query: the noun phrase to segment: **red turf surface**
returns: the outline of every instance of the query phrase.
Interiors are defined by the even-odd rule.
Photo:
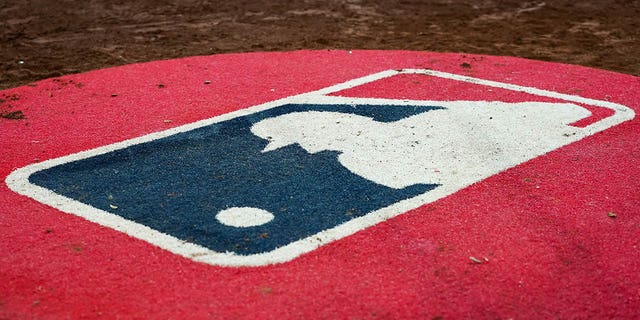
[[[637,118],[503,172],[448,197],[332,243],[287,263],[259,268],[225,268],[196,263],[123,234],[61,212],[10,191],[3,182],[0,187],[0,318],[243,318],[408,318],[445,319],[636,318],[640,309],[640,178],[640,127]],[[304,51],[300,52],[219,55],[133,65],[54,79],[0,92],[3,110],[22,110],[25,120],[0,119],[0,176],[3,180],[12,170],[31,163],[108,144],[326,86],[387,69],[426,68],[621,103],[640,113],[640,78],[587,68],[500,57],[388,51]],[[490,260],[481,264],[471,262],[471,256]],[[404,95],[412,92],[395,91],[380,94]],[[471,100],[487,93],[470,93]],[[451,96],[444,89],[442,99]]]

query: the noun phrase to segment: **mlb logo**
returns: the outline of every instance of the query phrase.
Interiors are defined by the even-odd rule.
[[[64,211],[128,234],[195,261],[224,266],[257,266],[288,261],[328,243],[448,195],[509,168],[633,118],[633,111],[622,105],[543,90],[435,71],[406,69],[385,71],[312,92],[297,95],[160,132],[23,167],[8,176],[7,183],[12,190]],[[428,85],[434,82],[451,84],[452,91]],[[396,93],[408,87],[407,96]]]

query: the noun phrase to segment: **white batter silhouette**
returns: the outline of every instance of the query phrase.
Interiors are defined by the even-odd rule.
[[[420,183],[433,183],[446,185],[459,179],[479,178],[490,175],[497,167],[510,167],[531,158],[531,154],[540,154],[564,145],[569,137],[582,129],[568,125],[591,115],[589,111],[575,104],[530,102],[514,103],[475,101],[455,101],[438,104],[446,108],[433,110],[393,122],[379,122],[367,117],[348,113],[312,111],[291,113],[260,121],[251,128],[252,133],[270,142],[262,152],[267,152],[296,143],[310,153],[331,150],[340,152],[338,159],[341,164],[353,173],[371,181],[393,188],[401,188]]]

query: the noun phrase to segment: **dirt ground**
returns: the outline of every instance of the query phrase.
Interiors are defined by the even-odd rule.
[[[302,49],[396,49],[505,55],[576,64],[636,75],[640,74],[640,1],[617,1],[613,0],[581,1],[570,0],[548,1],[437,0],[433,1],[401,0],[294,0],[288,1],[124,0],[1,0],[0,5],[0,89],[11,88],[41,79],[119,65],[162,59],[232,52],[275,51]]]

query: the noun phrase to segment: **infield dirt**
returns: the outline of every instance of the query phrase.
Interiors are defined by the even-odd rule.
[[[127,1],[114,0],[94,1],[5,0],[0,3],[0,89],[11,88],[41,79],[131,63],[217,53],[306,49],[395,49],[504,55],[575,64],[640,75],[640,18],[640,1],[514,1],[409,1],[393,0],[362,1],[354,0],[315,1],[302,0],[288,1],[209,1],[149,0]]]

